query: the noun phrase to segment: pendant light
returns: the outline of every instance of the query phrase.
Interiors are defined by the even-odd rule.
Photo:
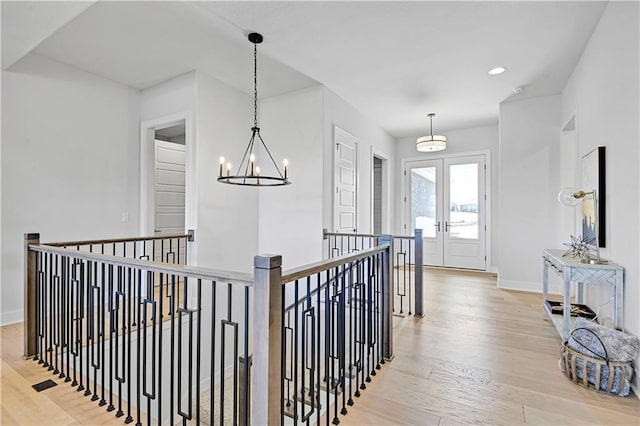
[[[416,146],[417,150],[421,152],[431,152],[440,151],[446,149],[447,137],[440,135],[433,135],[433,127],[432,120],[435,115],[434,113],[429,113],[428,116],[430,120],[430,135],[421,137],[417,139]]]
[[[252,134],[243,156],[235,173],[232,172],[232,164],[226,161],[224,157],[220,157],[220,164],[218,182],[229,184],[248,186],[279,186],[292,184],[287,175],[288,169],[288,160],[284,158],[283,165],[283,172],[281,172],[273,157],[262,138],[260,134],[260,128],[258,127],[257,112],[257,45],[263,42],[263,35],[256,33],[251,33],[248,37],[249,41],[254,44],[254,122],[251,130]],[[263,170],[258,166],[258,159],[263,158],[267,168]]]

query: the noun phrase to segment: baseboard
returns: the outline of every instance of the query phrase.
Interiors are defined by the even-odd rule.
[[[498,288],[509,290],[514,290],[526,292],[538,293],[542,293],[542,287],[540,282],[514,281],[516,280],[505,280],[498,278],[497,283]]]
[[[24,321],[23,314],[23,310],[15,310],[13,311],[4,312],[0,313],[0,326],[2,326],[16,323]]]

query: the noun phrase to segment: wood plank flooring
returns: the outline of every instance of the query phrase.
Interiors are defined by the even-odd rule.
[[[497,288],[495,278],[486,274],[425,269],[425,318],[406,317],[395,328],[395,358],[382,369],[346,416],[340,416],[341,425],[457,425],[476,424],[499,425],[531,424],[546,425],[639,425],[640,402],[635,395],[625,398],[599,394],[583,389],[568,381],[557,368],[560,340],[552,325],[542,320],[541,295],[506,291]],[[73,388],[57,379],[59,386],[37,393],[30,386],[54,376],[34,362],[22,360],[22,323],[0,328],[0,425],[94,425],[123,424],[121,420],[80,396]]]
[[[530,424],[545,425],[640,425],[640,402],[635,395],[625,398],[594,393],[570,382],[557,367],[561,341],[552,324],[542,320],[542,295],[501,290],[496,287],[496,279],[492,275],[471,272],[424,269],[426,315],[423,319],[408,317],[394,330],[395,359],[385,366],[350,410],[348,415],[341,418],[341,425],[450,425],[473,424],[502,425]]]

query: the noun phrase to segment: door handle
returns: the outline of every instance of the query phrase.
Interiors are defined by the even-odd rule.
[[[449,225],[447,221],[445,221],[445,232],[448,232],[449,228]]]
[[[439,231],[440,233],[441,228],[441,224],[439,220],[437,223],[432,226],[436,227],[438,233]]]

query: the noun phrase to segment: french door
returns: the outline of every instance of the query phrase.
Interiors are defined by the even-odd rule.
[[[486,226],[485,155],[480,155],[407,162],[406,167],[405,229],[412,234],[416,228],[423,230],[423,261],[424,265],[486,270]]]

